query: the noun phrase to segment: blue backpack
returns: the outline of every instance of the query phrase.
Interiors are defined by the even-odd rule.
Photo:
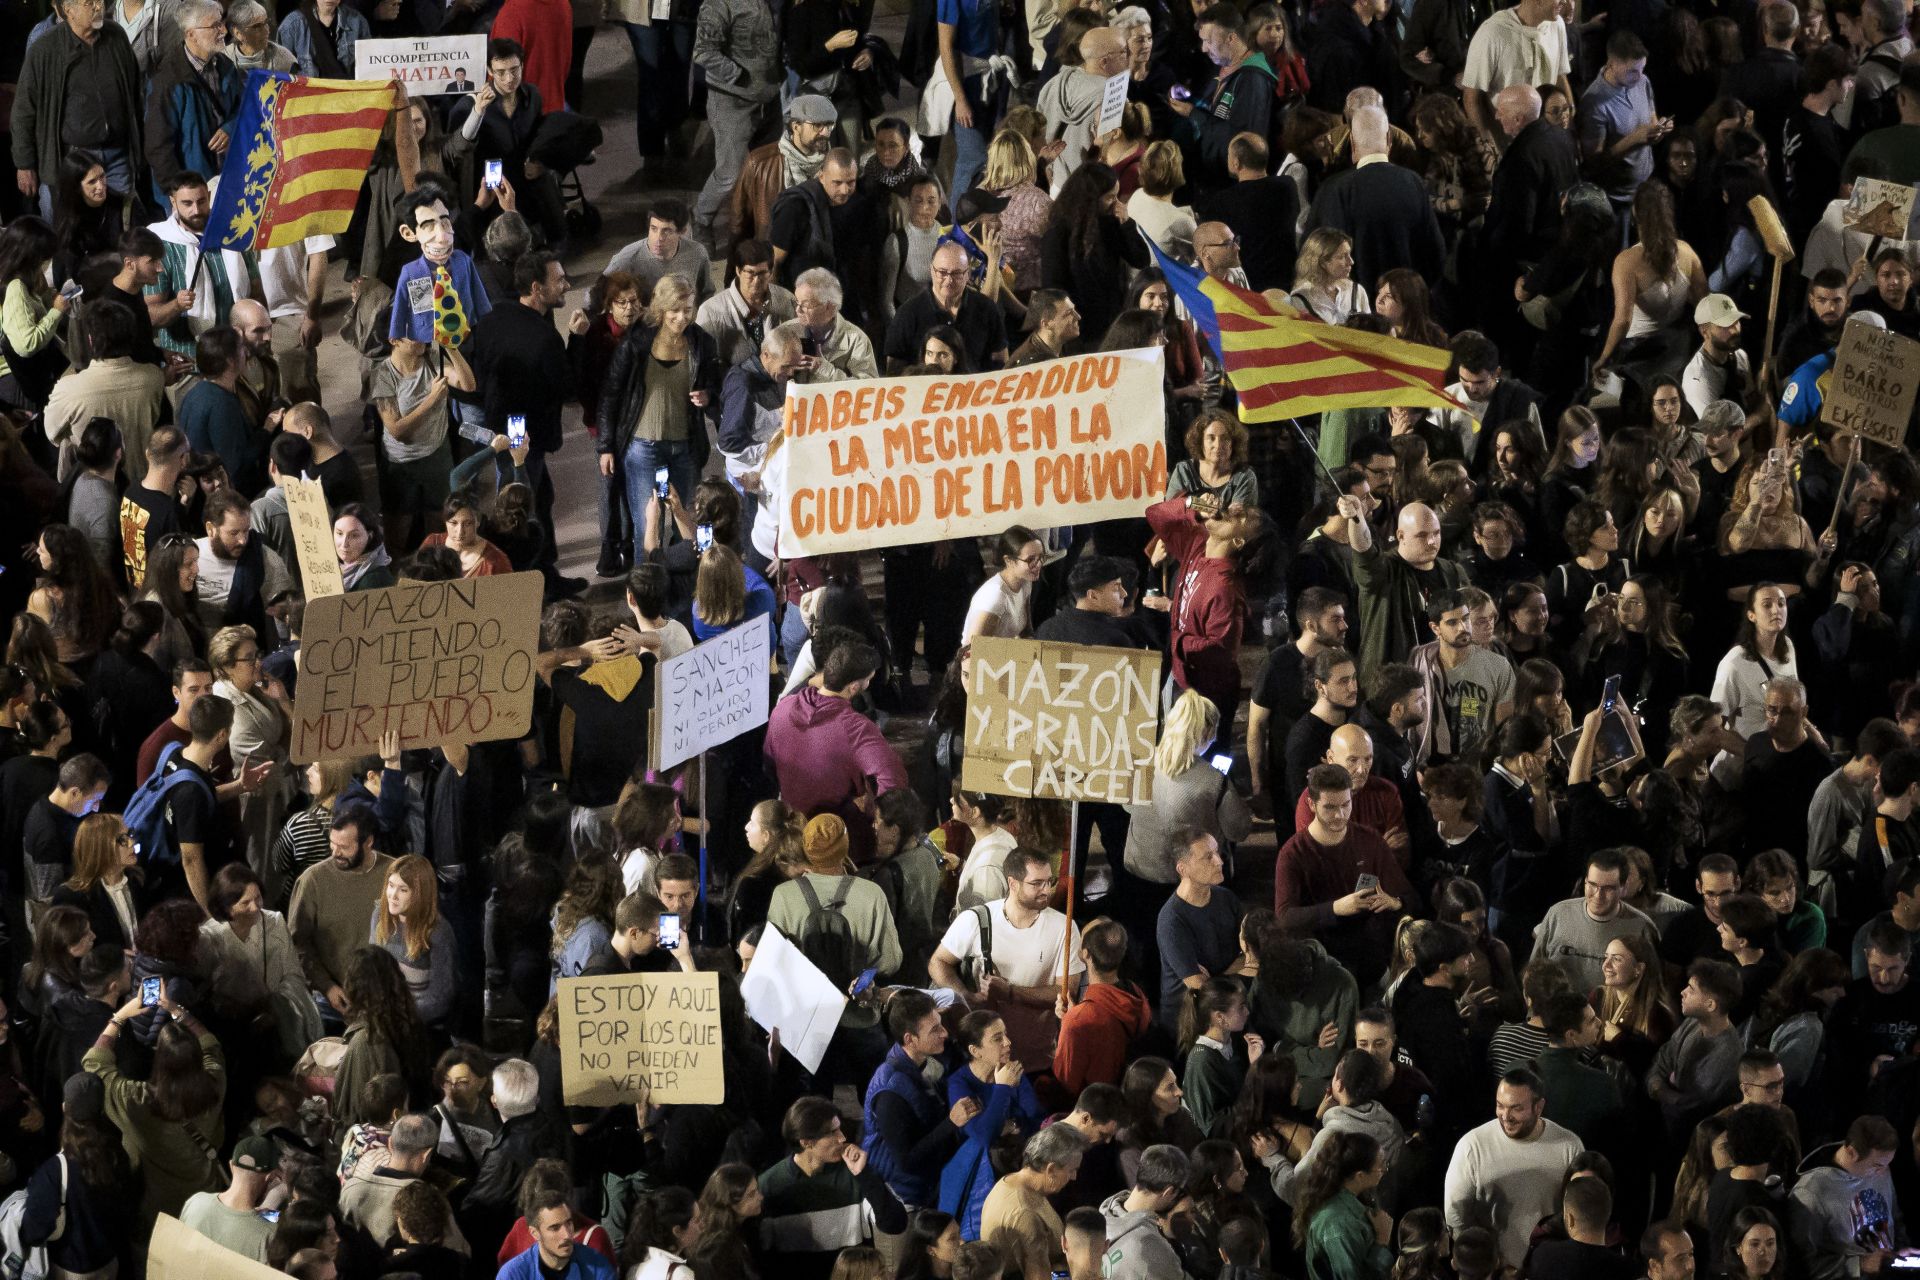
[[[167,821],[167,808],[171,794],[181,786],[191,784],[202,789],[211,803],[214,791],[199,771],[192,768],[168,769],[168,765],[183,751],[183,744],[171,743],[162,750],[153,772],[131,797],[122,816],[123,824],[133,838],[137,855],[143,865],[180,865],[180,854]]]

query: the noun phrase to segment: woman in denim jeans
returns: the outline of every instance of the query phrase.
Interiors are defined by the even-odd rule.
[[[724,372],[713,338],[693,322],[695,296],[692,284],[683,276],[667,275],[657,285],[643,323],[630,329],[614,354],[602,392],[600,432],[596,442],[602,476],[614,474],[616,457],[624,464],[629,509],[635,516],[634,546],[644,545],[645,529],[638,526],[656,489],[656,471],[666,469],[668,482],[686,503],[710,452],[705,417],[716,401]]]
[[[936,12],[940,63],[954,96],[953,128],[956,151],[951,195],[954,200],[971,187],[985,165],[987,142],[1004,107],[1006,85],[1000,78],[989,74],[987,60],[999,52],[1000,35],[997,0],[937,0]]]

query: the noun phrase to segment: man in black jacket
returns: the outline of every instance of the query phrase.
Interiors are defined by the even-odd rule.
[[[514,266],[516,300],[497,307],[474,324],[466,354],[475,376],[487,430],[514,438],[513,419],[521,419],[529,449],[525,466],[544,534],[539,564],[549,575],[549,590],[568,596],[586,587],[586,580],[560,577],[551,570],[557,559],[553,514],[554,490],[546,456],[562,448],[562,405],[575,396],[566,345],[550,320],[550,313],[565,297],[569,280],[557,256],[548,250],[525,254]]]
[[[539,1157],[565,1149],[562,1136],[547,1115],[538,1110],[540,1081],[537,1069],[523,1059],[509,1059],[497,1065],[492,1076],[492,1102],[502,1121],[502,1127],[480,1158],[479,1169],[460,1208],[459,1222],[478,1257],[492,1258],[518,1216],[517,1199],[521,1179]]]
[[[1494,172],[1485,228],[1485,244],[1493,246],[1515,266],[1541,261],[1558,237],[1562,218],[1561,195],[1579,179],[1579,155],[1570,133],[1541,118],[1542,105],[1537,89],[1517,84],[1500,90],[1494,97],[1494,111],[1503,132],[1512,140]]]
[[[1117,558],[1099,555],[1083,555],[1068,574],[1068,593],[1074,604],[1054,614],[1036,630],[1037,639],[1084,645],[1130,648],[1142,647],[1120,622],[1128,607],[1127,567]]]
[[[1240,240],[1240,258],[1248,286],[1255,290],[1292,287],[1297,248],[1295,230],[1298,221],[1299,191],[1290,178],[1269,175],[1270,154],[1266,136],[1246,131],[1233,137],[1227,147],[1226,166],[1233,183],[1195,200],[1197,220],[1224,222]]]
[[[1386,0],[1350,0],[1330,4],[1308,32],[1306,54],[1311,85],[1307,98],[1308,104],[1336,115],[1343,114],[1348,92],[1364,84],[1378,89],[1389,104],[1398,103],[1399,73],[1385,19],[1389,6]]]
[[[773,248],[776,276],[780,283],[792,289],[801,274],[814,267],[838,269],[833,226],[834,210],[850,202],[858,184],[858,163],[853,153],[843,147],[829,151],[818,175],[783,190],[773,203],[768,238]]]
[[[1238,134],[1247,133],[1268,138],[1277,77],[1261,52],[1251,49],[1242,33],[1242,17],[1235,5],[1223,3],[1210,6],[1196,18],[1197,31],[1206,55],[1220,70],[1201,98],[1193,102],[1172,101],[1171,109],[1185,119],[1181,141],[1191,146],[1193,159],[1192,181],[1197,190],[1215,190],[1231,181],[1228,159],[1230,143]]]
[[[1328,225],[1352,237],[1353,280],[1372,294],[1380,275],[1394,268],[1409,267],[1428,279],[1438,279],[1447,251],[1425,183],[1415,174],[1389,162],[1390,133],[1385,111],[1378,107],[1363,107],[1354,113],[1350,134],[1355,168],[1328,179],[1315,198],[1309,217],[1308,231]]]
[[[1451,93],[1464,71],[1468,46],[1476,29],[1491,15],[1494,7],[1485,0],[1415,0],[1400,45],[1399,65],[1403,75],[1426,90]]]

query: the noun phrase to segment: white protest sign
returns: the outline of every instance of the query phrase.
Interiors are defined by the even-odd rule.
[[[838,1024],[848,998],[834,986],[830,979],[773,926],[766,926],[740,989],[749,1016],[765,1030],[779,1032],[781,1047],[810,1072],[816,1071]]]
[[[768,722],[770,697],[768,632],[765,623],[753,618],[659,665],[656,678],[658,723],[655,738],[655,769],[666,769]]]
[[[346,594],[332,533],[332,522],[321,481],[286,476],[282,482],[288,507],[289,520],[306,599],[311,600],[326,596],[340,596]]]
[[[1108,78],[1103,86],[1101,103],[1094,132],[1096,138],[1120,127],[1127,103],[1132,77],[1131,70],[1124,70]]]
[[[474,93],[487,80],[487,37],[483,34],[396,39],[361,39],[355,43],[355,78],[361,80],[397,80],[405,83],[411,96]]]

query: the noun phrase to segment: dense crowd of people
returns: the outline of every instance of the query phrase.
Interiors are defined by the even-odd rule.
[[[0,605],[10,620],[0,682],[0,1267],[8,1280],[136,1275],[161,1220],[299,1279],[744,1280],[1258,1280],[1838,1280],[1920,1267],[1920,986],[1909,972],[1920,918],[1920,465],[1884,424],[1822,414],[1848,334],[1920,336],[1915,237],[1893,192],[1920,182],[1920,73],[1906,0],[1662,4],[1450,1],[914,0],[900,35],[877,32],[871,0],[311,1],[57,0],[0,18],[16,190],[0,202]],[[1168,489],[1132,518],[1083,523],[1064,505],[994,535],[783,558],[783,404],[795,384],[998,369],[1088,351],[1159,350]],[[296,544],[287,483],[319,481],[346,592],[533,572],[543,594],[531,727],[523,737],[293,761],[302,628],[319,565]],[[200,249],[252,70],[350,79],[360,39],[483,35],[487,58],[389,120],[348,231],[256,253]],[[1131,805],[992,795],[963,786],[970,652],[983,635],[1163,653],[1164,695],[1147,794]],[[1152,250],[1286,314],[1446,350],[1446,396],[1248,422],[1192,285]],[[568,1105],[557,994],[566,978],[716,973],[724,1101]],[[649,750],[658,664],[737,627],[771,655],[768,723],[669,770]],[[608,192],[647,224],[567,306],[601,219],[574,176],[604,136],[586,104],[586,50],[603,24],[626,33],[640,175]],[[775,932],[849,999],[814,1067],[750,1012],[740,981]],[[561,572],[556,517],[592,516],[602,587]],[[591,450],[599,484],[556,487],[552,455]],[[320,354],[358,372],[354,396],[322,392]]]

